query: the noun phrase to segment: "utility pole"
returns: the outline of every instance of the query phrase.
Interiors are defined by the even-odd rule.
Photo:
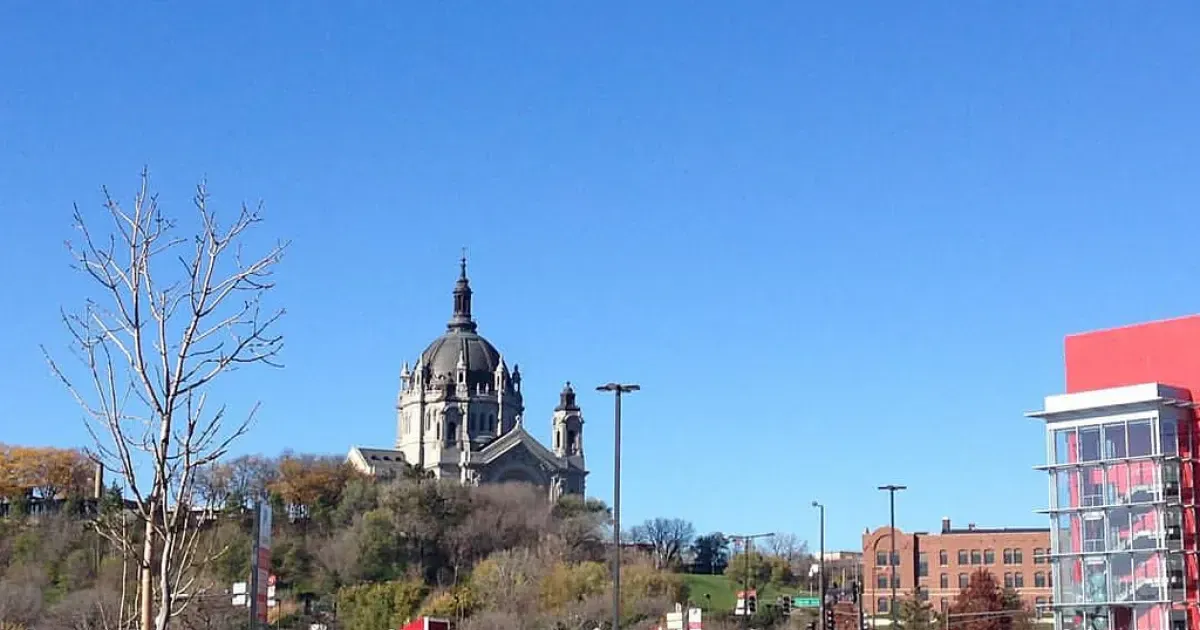
[[[750,559],[751,546],[754,539],[760,538],[773,537],[775,533],[762,533],[750,535],[732,535],[728,537],[732,540],[741,540],[743,543],[744,565],[745,570],[743,580],[743,613],[741,617],[741,628],[744,630],[748,629],[749,615],[749,600],[750,570],[751,566]]]
[[[824,627],[826,617],[825,612],[827,604],[826,599],[825,547],[824,541],[825,535],[825,506],[817,501],[813,500],[812,506],[819,509],[819,564],[818,568],[819,576],[819,596],[820,600],[819,611],[822,627]],[[833,630],[831,627],[825,630]]]
[[[895,492],[908,489],[903,485],[890,484],[883,486],[879,486],[878,490],[889,492],[890,520],[890,529],[889,534],[891,546],[889,561],[890,570],[889,574],[891,595],[889,603],[889,610],[891,621],[891,630],[895,630],[897,626],[897,612],[896,607],[897,597],[896,592],[897,588],[896,571],[897,559],[895,545]]]
[[[640,391],[640,386],[635,384],[620,384],[611,382],[597,387],[597,391],[608,392],[613,392],[615,396],[614,441],[614,503],[613,507],[614,525],[613,535],[614,541],[613,584],[613,615],[612,630],[619,630],[621,609],[620,602],[621,529],[620,520],[620,504],[621,426],[622,394]]]

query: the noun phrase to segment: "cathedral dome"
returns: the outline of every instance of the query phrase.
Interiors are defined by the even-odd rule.
[[[486,339],[473,331],[463,330],[449,330],[430,344],[421,355],[422,363],[429,366],[435,377],[444,374],[453,375],[456,371],[460,360],[464,360],[469,382],[491,382],[495,371],[502,361],[499,351]]]
[[[435,382],[444,375],[446,381],[453,382],[460,366],[466,370],[468,385],[473,386],[480,383],[494,383],[495,372],[503,363],[500,353],[490,342],[479,334],[471,313],[472,292],[466,272],[465,256],[461,262],[460,275],[454,287],[454,310],[445,333],[433,341],[421,354],[421,364],[427,368]]]

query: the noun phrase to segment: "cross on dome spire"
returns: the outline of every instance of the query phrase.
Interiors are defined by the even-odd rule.
[[[452,317],[447,326],[447,330],[461,330],[474,333],[477,329],[477,325],[472,318],[471,307],[472,292],[467,275],[467,263],[466,250],[464,246],[460,260],[460,275],[453,290],[454,308]]]

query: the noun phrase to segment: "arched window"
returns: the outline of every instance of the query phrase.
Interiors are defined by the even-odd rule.
[[[447,423],[446,436],[445,435],[447,445],[453,445],[455,441],[456,437],[456,423],[452,421]]]

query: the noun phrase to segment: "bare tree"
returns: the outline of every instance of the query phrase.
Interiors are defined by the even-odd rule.
[[[677,518],[655,518],[646,521],[642,524],[634,527],[631,531],[632,540],[652,546],[655,566],[659,569],[664,569],[682,561],[682,552],[687,549],[695,535],[695,529],[691,522]]]
[[[767,554],[782,558],[791,568],[793,573],[798,576],[806,575],[814,560],[807,547],[807,543],[794,534],[790,533],[778,533],[766,541]]]
[[[50,366],[84,410],[95,447],[94,457],[123,480],[144,531],[140,545],[139,616],[141,630],[162,630],[200,594],[194,578],[206,559],[197,553],[197,528],[191,512],[199,472],[223,456],[232,442],[246,431],[257,405],[240,421],[228,423],[226,407],[209,401],[209,389],[221,375],[248,364],[274,365],[283,340],[272,331],[283,310],[262,311],[261,299],[274,286],[271,276],[287,245],[278,243],[259,258],[242,258],[242,237],[261,220],[257,210],[243,206],[230,225],[222,228],[209,205],[209,193],[202,182],[194,198],[199,232],[190,238],[175,236],[176,222],[163,215],[145,170],[131,209],[124,208],[104,189],[105,208],[112,225],[108,236],[91,230],[77,206],[73,215],[82,240],[70,249],[79,270],[96,285],[99,295],[87,299],[81,313],[62,315],[85,372],[73,377],[46,353]],[[130,537],[111,529],[105,535],[128,546]]]

